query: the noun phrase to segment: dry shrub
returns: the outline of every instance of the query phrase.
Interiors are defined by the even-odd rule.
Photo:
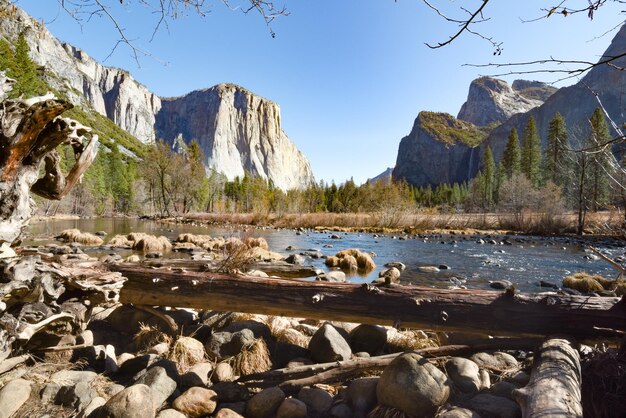
[[[207,248],[212,248],[214,241],[212,237],[208,235],[196,235],[188,233],[184,233],[177,236],[176,242],[183,243],[188,243],[207,249]]]
[[[272,332],[272,336],[279,342],[286,343],[302,347],[303,348],[308,348],[311,337],[305,335],[299,331],[294,329],[288,328],[275,331],[277,332]]]
[[[56,238],[60,240],[72,243],[79,243],[85,245],[100,245],[104,242],[101,238],[93,234],[81,231],[77,229],[68,229],[61,232]]]
[[[325,265],[329,267],[338,267],[340,262],[340,259],[336,256],[328,256],[325,261]]]
[[[148,349],[159,343],[166,343],[171,344],[171,337],[160,330],[156,327],[140,323],[139,331],[135,335],[133,338],[137,351],[143,351]]]
[[[597,353],[593,358],[582,364],[582,402],[585,417],[598,418],[622,416],[626,408],[626,341],[622,340],[620,351],[611,348],[604,352]]]
[[[339,266],[344,270],[353,271],[358,271],[362,273],[367,274],[374,270],[376,265],[370,255],[357,249],[348,249],[337,252],[334,258],[328,257],[325,264],[330,267]],[[332,266],[328,263],[334,264]]]
[[[563,286],[569,288],[577,290],[584,293],[588,293],[605,290],[610,290],[614,282],[598,275],[592,275],[583,272],[579,272],[563,278]]]
[[[437,346],[437,343],[431,339],[426,337],[421,331],[408,330],[400,331],[393,328],[387,331],[387,351],[391,353],[408,351]]]
[[[172,345],[168,354],[168,359],[174,361],[177,365],[178,370],[182,373],[191,367],[205,360],[205,350],[193,337],[179,336]]]
[[[264,340],[260,338],[256,340],[244,348],[238,355],[234,357],[233,364],[233,369],[236,375],[242,376],[254,373],[264,372],[270,370],[272,366],[272,364],[269,350]]]
[[[356,272],[358,269],[357,261],[356,258],[350,255],[347,255],[340,259],[340,263],[339,265],[342,270],[344,270],[352,272]]]
[[[379,404],[367,415],[367,418],[413,418],[399,409]]]
[[[110,239],[108,243],[108,245],[113,246],[132,246],[133,242],[129,240],[126,236],[122,235],[116,235]]]
[[[157,251],[166,251],[171,249],[172,245],[168,239],[164,236],[160,236],[158,237],[150,235],[146,235],[133,242],[132,249],[146,252]]]
[[[263,249],[265,250],[269,250],[269,246],[266,240],[262,237],[255,238],[253,237],[247,237],[244,242],[250,248],[258,247]]]

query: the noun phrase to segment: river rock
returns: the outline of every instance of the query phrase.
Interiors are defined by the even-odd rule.
[[[371,355],[375,355],[379,354],[387,343],[387,329],[381,326],[366,324],[362,324],[354,328],[350,333],[350,337],[351,347],[353,352],[366,352]]]
[[[210,388],[217,393],[217,396],[221,403],[232,403],[243,402],[249,398],[250,394],[246,387],[235,382],[220,382],[213,384]]]
[[[445,367],[448,376],[457,388],[463,392],[470,393],[478,392],[481,388],[481,379],[478,365],[474,361],[459,357],[453,357],[446,362]]]
[[[433,415],[440,406],[444,405],[450,394],[450,384],[446,376],[434,365],[418,354],[409,352],[396,357],[383,372],[377,386],[377,397],[380,404],[396,408],[411,416],[417,417]]]
[[[378,277],[384,279],[385,282],[394,283],[398,283],[400,280],[400,274],[401,276],[400,270],[395,267],[392,267],[388,269],[380,272]]]
[[[174,409],[164,409],[157,414],[156,418],[186,418],[186,416],[182,413]]]
[[[211,377],[212,382],[216,383],[221,382],[228,382],[234,380],[235,376],[232,367],[229,363],[223,363],[217,364]]]
[[[405,270],[406,266],[404,263],[400,262],[388,262],[390,263],[386,263],[384,266],[388,268],[395,268],[399,270],[401,272]]]
[[[161,366],[152,366],[134,383],[139,384],[143,384],[147,386],[151,389],[153,402],[155,403],[155,410],[157,409],[173,394],[177,387],[177,382],[178,376],[171,370],[166,370],[166,368]]]
[[[30,398],[32,382],[24,379],[14,379],[7,383],[0,391],[0,418],[9,418]]]
[[[297,398],[301,401],[306,404],[307,408],[309,414],[315,416],[325,416],[331,407],[333,402],[333,397],[327,392],[319,388],[313,387],[304,387],[298,392]]]
[[[225,332],[235,333],[245,331],[243,330],[248,330],[252,331],[254,338],[262,338],[267,339],[271,338],[271,331],[268,326],[264,323],[256,320],[245,320],[241,321],[236,321],[230,324],[222,330]]]
[[[311,339],[308,346],[313,360],[319,363],[347,360],[351,358],[352,354],[351,348],[346,340],[334,326],[328,323],[324,323],[316,332]]]
[[[355,417],[352,410],[347,404],[343,403],[340,403],[335,405],[330,409],[329,413],[330,417],[335,418],[355,418]]]
[[[273,387],[264,390],[252,397],[248,402],[246,406],[246,416],[250,418],[268,418],[274,416],[282,403],[285,399],[285,394],[279,387]]]
[[[521,418],[522,415],[519,406],[512,400],[486,393],[480,393],[472,398],[467,405],[470,409],[479,413],[482,418]]]
[[[530,378],[529,374],[523,371],[518,371],[513,374],[507,378],[507,380],[519,386],[524,386],[528,384],[530,380]]]
[[[519,363],[512,355],[502,352],[489,353],[481,352],[482,353],[477,353],[471,356],[471,360],[475,362],[479,367],[492,370],[505,371],[515,370],[519,368]]]
[[[377,396],[376,394],[379,377],[363,377],[352,380],[348,386],[345,394],[345,398],[352,408],[355,418],[365,418],[377,404]]]
[[[418,268],[421,272],[430,273],[437,273],[441,270],[438,267],[434,266],[419,266]]]
[[[253,343],[255,339],[254,333],[249,329],[244,329],[235,333],[227,332],[219,332],[212,334],[210,338],[205,345],[206,352],[210,359],[214,361],[220,361],[238,355],[244,347]]]
[[[212,414],[215,410],[217,405],[217,394],[212,390],[200,387],[192,387],[176,398],[172,404],[173,408],[191,418],[200,418],[200,417]]]
[[[222,408],[215,414],[215,418],[244,418],[242,415],[230,408]]]
[[[143,384],[136,384],[126,388],[108,400],[105,405],[95,410],[90,418],[150,418],[155,417],[156,413],[155,403],[152,397],[152,390],[147,386]]]
[[[91,403],[94,398],[98,397],[98,393],[92,386],[90,381],[85,381],[83,380],[73,385],[61,387],[55,398],[55,403],[69,407],[70,407],[78,411],[84,410]]]
[[[307,418],[307,407],[305,403],[297,399],[293,398],[286,398],[281,404],[278,409],[276,414],[276,418]]]
[[[194,365],[185,373],[180,377],[180,382],[182,386],[187,388],[195,386],[202,386],[207,385],[210,381],[210,375],[213,370],[213,364],[208,362],[202,362]]]
[[[87,371],[62,370],[51,375],[48,383],[44,387],[41,393],[42,402],[47,403],[49,402],[54,403],[61,389],[66,390],[81,382],[89,383],[94,380],[97,376],[96,372]]]
[[[93,412],[107,403],[105,398],[98,396],[94,398],[93,398],[89,404],[77,415],[77,418],[85,418],[90,417]]]
[[[454,408],[445,411],[437,415],[436,418],[482,418],[479,414],[471,410],[464,408]]]
[[[514,285],[513,284],[512,282],[508,280],[500,280],[496,281],[491,281],[489,285],[491,288],[496,289],[505,289],[510,287]]]
[[[505,381],[501,381],[492,385],[489,390],[490,393],[496,396],[504,397],[513,400],[511,393],[514,389],[518,388],[518,386],[510,382]]]
[[[295,265],[304,265],[305,263],[305,257],[299,254],[290,254],[285,260],[287,263]]]
[[[318,280],[332,282],[346,282],[346,274],[342,271],[337,270],[333,270],[328,272],[320,274],[317,277]]]

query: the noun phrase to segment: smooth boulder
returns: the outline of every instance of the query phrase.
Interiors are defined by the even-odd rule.
[[[352,351],[347,341],[333,325],[325,323],[316,332],[311,339],[308,346],[313,360],[319,363],[323,363],[337,361],[349,360],[352,355]]]

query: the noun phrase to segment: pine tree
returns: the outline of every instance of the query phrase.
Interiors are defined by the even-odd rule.
[[[610,158],[611,146],[607,145],[611,138],[607,122],[601,108],[596,108],[590,120],[591,124],[591,131],[587,147],[592,149],[589,165],[590,205],[591,210],[596,211],[608,203],[609,191],[609,186]]]
[[[483,182],[482,186],[483,194],[483,203],[486,208],[492,205],[494,201],[494,195],[496,176],[496,169],[495,165],[492,151],[489,145],[486,147],[483,157]]]
[[[507,178],[511,178],[513,174],[520,172],[520,148],[517,130],[514,128],[512,128],[508,138],[508,141],[504,153],[502,161]]]
[[[568,147],[568,133],[566,128],[565,121],[561,114],[557,112],[555,116],[551,121],[548,128],[547,145],[546,151],[544,157],[544,176],[546,181],[551,181],[560,186],[565,186],[569,177],[570,171],[568,165],[568,161],[566,154]]]
[[[0,39],[0,71],[5,71],[9,77],[14,77],[13,73],[15,66],[14,54],[12,49],[9,43],[3,39]]]
[[[37,65],[30,59],[29,54],[30,49],[23,34],[20,34],[16,42],[15,49],[14,62],[15,68],[12,74],[14,76],[18,79],[17,89],[19,93],[27,97],[45,93],[45,87],[42,81],[38,78]]]
[[[531,183],[535,188],[539,186],[541,179],[541,144],[534,117],[532,115],[528,121],[523,134],[523,140],[521,152],[521,171],[531,182]]]

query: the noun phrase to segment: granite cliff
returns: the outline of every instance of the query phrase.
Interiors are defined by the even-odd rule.
[[[187,143],[195,139],[204,151],[207,158],[206,167],[233,177],[238,176],[243,177],[245,171],[266,179],[271,179],[276,186],[283,189],[289,189],[301,187],[313,182],[313,175],[308,161],[289,139],[281,128],[280,109],[276,103],[258,96],[239,86],[231,84],[221,84],[210,88],[192,92],[182,97],[162,100],[162,106],[156,117],[156,129],[158,137],[171,143],[180,137]]]
[[[482,153],[479,147],[495,127],[517,113],[527,111],[542,104],[542,99],[553,93],[555,89],[538,82],[516,80],[513,88],[504,81],[482,76],[471,83],[467,99],[456,118],[449,114],[423,111],[416,118],[411,132],[401,140],[393,175],[393,179],[402,179],[415,186],[435,186],[441,183],[460,183],[470,180],[478,170]]]
[[[125,70],[103,66],[83,51],[57,39],[40,23],[16,6],[0,0],[0,37],[12,43],[19,33],[23,34],[30,47],[31,58],[43,69],[44,76],[49,85],[67,97],[71,102],[89,112],[96,112],[108,118],[143,143],[153,143],[157,137],[172,142],[180,132],[184,141],[199,140],[207,159],[207,166],[225,174],[228,179],[243,175],[244,170],[272,180],[275,185],[284,189],[305,186],[314,181],[309,162],[282,130],[280,123],[280,111],[277,105],[242,88],[230,85],[220,85],[175,99],[162,99],[138,82]]]

